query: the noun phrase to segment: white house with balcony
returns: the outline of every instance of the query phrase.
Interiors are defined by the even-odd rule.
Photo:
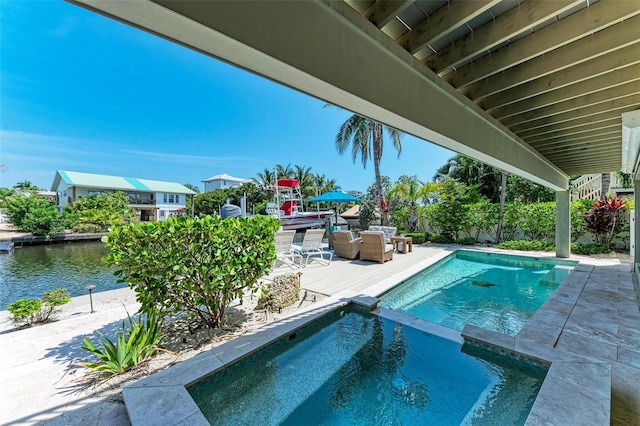
[[[135,210],[137,220],[144,221],[165,220],[170,217],[186,214],[187,197],[193,197],[196,193],[183,185],[178,183],[126,177],[95,174],[58,170],[52,183],[51,190],[57,193],[57,206],[60,211],[65,205],[73,203],[83,197],[115,192],[122,192],[129,197],[129,207]]]
[[[219,189],[226,189],[239,186],[252,180],[248,179],[240,178],[225,174],[219,174],[202,181],[204,184],[204,192],[208,192],[213,191]]]

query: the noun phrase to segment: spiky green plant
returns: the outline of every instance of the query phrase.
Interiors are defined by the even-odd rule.
[[[85,345],[80,348],[93,354],[100,360],[96,362],[84,362],[84,366],[92,370],[107,374],[121,374],[136,366],[156,354],[164,338],[161,332],[162,324],[157,314],[153,313],[143,316],[139,316],[136,322],[128,314],[129,329],[126,329],[124,321],[122,325],[122,330],[114,342],[99,331],[98,333],[102,338],[100,342],[102,349],[93,344],[88,338],[82,339]]]

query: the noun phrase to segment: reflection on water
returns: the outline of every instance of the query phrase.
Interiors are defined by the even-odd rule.
[[[24,298],[41,298],[44,292],[62,287],[66,288],[72,296],[84,295],[88,293],[85,287],[90,284],[96,285],[95,291],[102,291],[125,287],[125,283],[116,283],[117,279],[111,270],[104,265],[101,259],[108,251],[101,242],[83,242],[79,243],[56,244],[26,247],[16,247],[13,252],[6,254],[0,254],[0,309],[4,310],[8,304],[16,300]]]

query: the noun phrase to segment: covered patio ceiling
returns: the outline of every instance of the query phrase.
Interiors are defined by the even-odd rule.
[[[449,0],[237,1],[144,0],[135,2],[111,0],[71,0],[77,4],[122,21],[397,128],[421,138],[517,174],[557,190],[567,189],[569,175],[619,171],[622,164],[622,113],[640,108],[640,3],[636,0]]]

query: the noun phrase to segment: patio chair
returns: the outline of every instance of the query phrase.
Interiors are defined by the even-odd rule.
[[[324,229],[308,229],[305,233],[301,247],[295,249],[295,253],[305,258],[303,264],[304,267],[312,260],[318,261],[319,263],[328,265],[332,259],[333,253],[322,249],[321,246],[325,231]]]
[[[278,231],[275,235],[275,243],[276,259],[273,265],[274,270],[277,266],[284,265],[294,269],[300,267],[302,264],[302,256],[294,251],[292,246],[295,235],[295,230],[288,231]]]
[[[381,231],[364,231],[359,234],[362,241],[360,248],[360,260],[371,260],[383,263],[387,260],[392,260],[393,257],[394,245],[385,243],[385,234]]]
[[[358,255],[360,251],[361,242],[361,238],[354,238],[351,231],[333,231],[334,241],[334,254],[341,257],[351,259],[355,259]]]
[[[391,238],[396,236],[397,229],[396,227],[371,225],[370,227],[369,225],[368,231],[382,231],[384,234],[385,242],[387,243],[391,243]]]

